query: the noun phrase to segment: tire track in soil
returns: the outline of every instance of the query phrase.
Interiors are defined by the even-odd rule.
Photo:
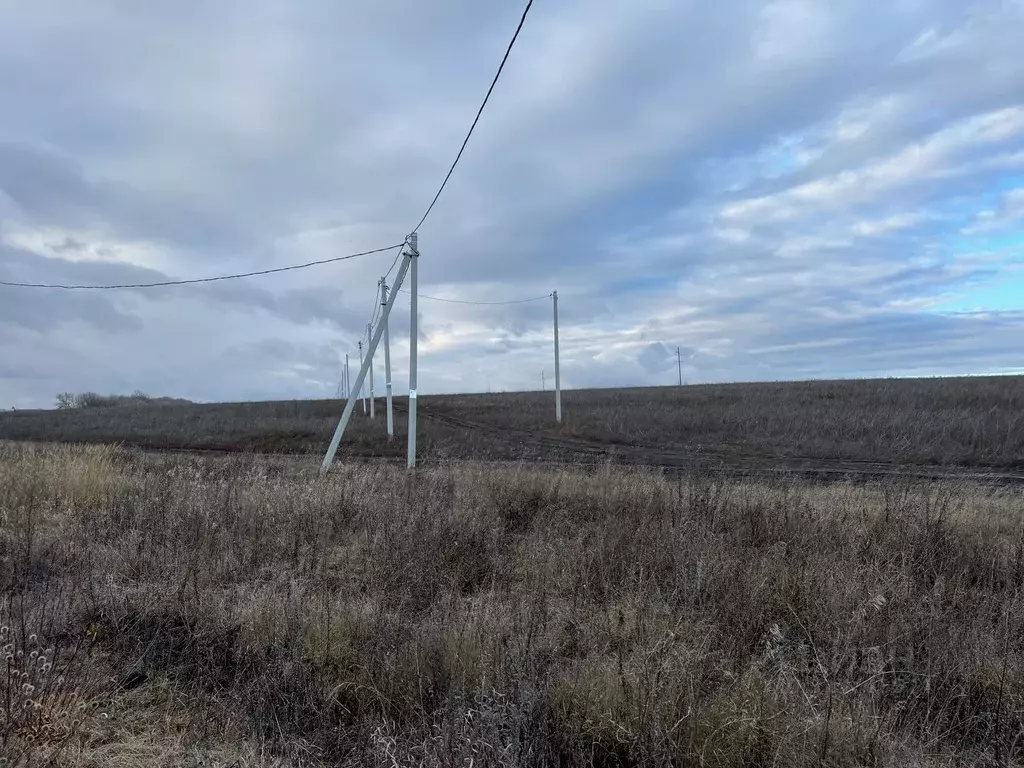
[[[581,457],[605,460],[609,463],[653,467],[671,471],[681,471],[699,469],[732,474],[805,474],[827,476],[895,476],[915,478],[993,482],[1016,485],[1024,484],[1024,475],[993,470],[982,470],[958,466],[905,465],[861,459],[831,459],[802,456],[782,456],[756,453],[739,449],[709,449],[701,447],[688,450],[668,449],[572,436],[552,435],[543,431],[527,431],[498,427],[431,410],[420,405],[417,413],[427,420],[461,429],[480,431],[510,442],[534,445]],[[405,413],[406,409],[395,402],[395,411]]]
[[[503,428],[432,410],[421,405],[418,412],[425,420],[459,429],[483,432],[509,443],[552,450],[559,458],[534,457],[518,459],[470,459],[454,457],[420,460],[418,465],[428,467],[450,463],[509,466],[532,465],[553,468],[593,468],[604,464],[654,468],[673,474],[697,470],[731,477],[802,475],[830,480],[895,477],[910,479],[974,482],[1016,487],[1024,485],[1024,475],[985,467],[909,465],[856,459],[832,459],[797,456],[783,456],[732,449],[698,447],[686,450],[676,450],[572,436],[552,435],[541,430],[531,431]],[[220,456],[241,455],[248,452],[235,447],[211,447],[207,448],[134,445],[130,446],[145,453]],[[382,462],[404,466],[404,451],[382,453],[361,451],[338,460],[360,462]],[[301,451],[281,452],[256,450],[255,455],[300,461],[315,458],[319,464],[319,454]],[[404,404],[394,402],[395,413],[408,413]]]

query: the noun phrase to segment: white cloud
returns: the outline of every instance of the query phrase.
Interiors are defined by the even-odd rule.
[[[721,216],[727,220],[766,219],[775,221],[792,219],[807,214],[808,210],[826,207],[847,208],[869,202],[881,193],[901,185],[916,184],[943,176],[950,176],[965,172],[963,165],[955,162],[969,151],[983,145],[1000,143],[1020,138],[1024,133],[1024,108],[1006,108],[966,119],[934,133],[922,141],[905,146],[885,159],[856,169],[848,169],[833,175],[797,185],[778,193],[730,203],[722,208]]]
[[[565,380],[573,385],[661,383],[660,349],[693,348],[689,380],[922,370],[965,372],[997,368],[1021,319],[1005,313],[985,345],[967,343],[979,326],[963,318],[936,314],[936,297],[956,296],[1005,268],[982,236],[1021,232],[1017,198],[999,193],[1024,166],[1024,66],[1018,52],[1024,12],[1019,3],[977,4],[899,0],[880,7],[847,0],[826,4],[795,0],[717,4],[572,0],[535,7],[465,156],[422,233],[421,280],[425,294],[496,301],[560,290]],[[0,138],[0,280],[111,282],[161,275],[202,276],[325,258],[401,240],[431,198],[461,141],[521,9],[457,0],[379,4],[266,1],[130,6],[115,1],[2,3],[5,22],[0,31],[1,98],[6,107]],[[135,389],[207,399],[332,394],[345,349],[352,351],[373,306],[373,291],[389,256],[204,290],[112,295],[0,294],[0,356],[20,363],[0,374],[0,403],[45,403],[59,389]],[[470,307],[423,301],[424,390],[535,387],[550,357],[550,306]],[[403,376],[408,314],[400,302],[394,324],[396,381]]]
[[[1009,190],[1004,193],[997,209],[988,209],[980,211],[975,217],[973,222],[961,230],[963,234],[969,235],[989,233],[1024,224],[1024,187]]]
[[[875,237],[906,229],[915,227],[927,219],[926,215],[920,212],[910,212],[906,213],[897,213],[881,218],[861,220],[856,222],[851,228],[853,233],[865,237]]]
[[[758,58],[767,62],[789,61],[826,56],[832,51],[833,43],[832,37],[837,30],[839,20],[836,10],[841,4],[829,8],[813,0],[772,0],[761,8],[759,14],[760,23],[754,33],[754,48]]]
[[[99,232],[54,226],[34,227],[21,225],[16,220],[8,220],[0,232],[0,246],[5,246],[50,259],[66,262],[101,262],[111,264],[124,264],[154,270],[166,270],[174,267],[174,256],[158,245],[147,241],[121,241],[109,239]]]

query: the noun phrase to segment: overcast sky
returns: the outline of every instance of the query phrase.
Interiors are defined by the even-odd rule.
[[[422,293],[466,300],[518,299],[560,291],[563,383],[569,387],[670,384],[676,379],[675,347],[681,347],[687,381],[991,373],[1024,370],[1024,2],[1020,0],[719,0],[537,0],[494,95],[445,193],[420,233]],[[0,0],[0,281],[94,283],[191,278],[305,262],[400,242],[420,217],[451,162],[523,10],[520,0],[303,0],[132,2],[125,0]],[[0,407],[50,406],[57,391],[146,392],[204,401],[331,396],[373,309],[376,283],[393,259],[383,254],[296,272],[215,284],[113,292],[62,292],[0,287]],[[420,391],[429,392],[536,389],[552,370],[550,301],[493,308],[421,301]],[[401,296],[392,315],[396,393],[407,386],[408,296]]]

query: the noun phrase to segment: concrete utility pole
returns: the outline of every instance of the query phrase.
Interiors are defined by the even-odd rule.
[[[390,302],[385,306],[382,319],[371,337],[366,358],[361,360],[361,365],[353,387],[354,391],[361,391],[369,368],[370,360],[381,339],[394,303]],[[329,470],[355,406],[356,398],[350,397],[337,426],[322,463],[321,473],[325,473]],[[416,248],[416,234],[410,236],[401,266],[397,275],[393,293],[399,290],[412,264],[415,269],[415,257],[419,257]],[[415,434],[414,410],[415,396],[410,396],[410,434]],[[415,456],[415,447],[414,438],[410,437],[410,466],[414,466]],[[411,367],[411,383],[415,385],[415,363]],[[409,395],[413,395],[415,391],[413,386]]]
[[[346,352],[345,361],[345,394],[346,398],[350,398],[352,393],[351,392],[351,385],[349,361],[349,356]]]
[[[394,437],[394,431],[392,397],[392,377],[388,320],[384,311],[388,304],[388,288],[385,275],[381,280],[382,308],[382,322],[384,326],[383,335],[385,362],[386,410],[386,428],[389,441]]]
[[[369,366],[369,414],[371,419],[375,419],[375,398],[373,372],[373,351],[368,352]],[[367,336],[368,340],[372,338],[372,324],[367,324]]]
[[[415,467],[416,461],[417,392],[418,334],[418,236],[415,232],[410,235],[408,240],[410,269],[410,354],[408,426],[408,449],[407,466],[411,468]],[[396,286],[396,291],[400,284],[400,280]]]
[[[679,386],[682,387],[683,383],[681,372],[681,356],[680,347],[677,346],[677,351],[676,349],[677,357],[677,363],[679,382]]]
[[[541,374],[542,378],[542,391],[546,391],[546,371],[542,370]]]
[[[558,312],[558,297],[557,290],[552,293],[553,302],[554,332],[554,362],[556,423],[562,423],[562,417],[560,375],[559,347]]]
[[[358,397],[361,401],[363,413],[365,416],[367,411],[365,398],[363,400],[363,379],[359,378]],[[364,366],[363,345],[361,339],[358,344],[360,355],[360,369],[362,370]]]

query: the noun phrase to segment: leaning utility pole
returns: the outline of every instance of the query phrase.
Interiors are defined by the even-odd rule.
[[[677,346],[677,351],[676,349],[677,357],[677,362],[678,374],[679,386],[682,387],[683,383],[681,372],[681,356],[680,347]]]
[[[368,352],[369,366],[369,414],[371,419],[375,419],[375,398],[373,372],[373,351]],[[372,338],[372,324],[367,324],[367,339]]]
[[[394,435],[393,410],[392,403],[392,380],[390,346],[388,321],[382,309],[382,322],[384,326],[383,336],[385,361],[386,410],[386,424],[388,439],[392,439]],[[386,308],[388,303],[388,288],[385,275],[381,280],[382,308]]]
[[[407,273],[411,270],[412,315],[411,324],[412,336],[410,348],[409,446],[408,457],[409,467],[415,466],[416,388],[417,262],[419,254],[417,248],[417,237],[414,232],[407,239],[403,258],[392,291],[392,295],[400,290]],[[370,361],[388,324],[388,319],[394,303],[389,301],[384,307],[382,318],[370,339],[366,357],[362,359],[359,372],[354,383],[354,391],[361,392],[370,365]],[[321,473],[325,473],[329,470],[355,406],[356,398],[350,397],[347,402],[322,463]]]
[[[557,290],[552,293],[553,302],[554,332],[554,365],[555,387],[555,400],[556,422],[561,424],[562,418],[560,374],[559,351],[558,310],[558,297]]]
[[[363,398],[363,379],[360,378],[358,385],[358,396],[362,405],[363,414],[366,415],[367,410],[365,401]],[[360,369],[364,368],[363,344],[361,340],[358,343],[360,355]]]

